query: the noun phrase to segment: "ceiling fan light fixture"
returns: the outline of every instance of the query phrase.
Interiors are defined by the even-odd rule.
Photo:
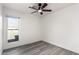
[[[42,12],[42,10],[38,10],[38,12]]]

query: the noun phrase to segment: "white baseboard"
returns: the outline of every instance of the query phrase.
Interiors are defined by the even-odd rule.
[[[64,49],[71,51],[75,53],[78,53],[79,54],[78,52],[70,49],[64,47],[64,46],[54,43],[53,43],[49,41],[43,40],[43,41],[53,45],[55,45]]]

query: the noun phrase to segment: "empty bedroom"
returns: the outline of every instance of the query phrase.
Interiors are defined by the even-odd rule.
[[[1,38],[0,45],[0,51],[1,55],[79,55],[79,3],[0,3],[0,40]]]

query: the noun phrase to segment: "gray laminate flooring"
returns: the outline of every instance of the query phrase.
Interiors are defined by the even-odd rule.
[[[30,44],[17,47],[9,49],[3,51],[3,55],[79,55],[77,53],[64,49],[54,45],[52,45],[48,43],[42,41],[38,41],[40,42],[37,42]]]

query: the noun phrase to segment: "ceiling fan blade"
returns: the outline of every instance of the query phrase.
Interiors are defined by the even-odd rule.
[[[43,15],[43,12],[40,12],[41,15]]]
[[[38,7],[39,5],[38,10],[40,9],[42,4],[40,3],[38,3]]]
[[[38,10],[34,7],[28,7],[35,10]]]
[[[38,12],[36,11],[32,12],[30,13],[32,14]]]
[[[45,8],[48,4],[46,3],[44,3],[42,7],[41,8],[41,9]]]
[[[51,12],[53,10],[48,9],[45,9],[41,11],[47,12]]]

